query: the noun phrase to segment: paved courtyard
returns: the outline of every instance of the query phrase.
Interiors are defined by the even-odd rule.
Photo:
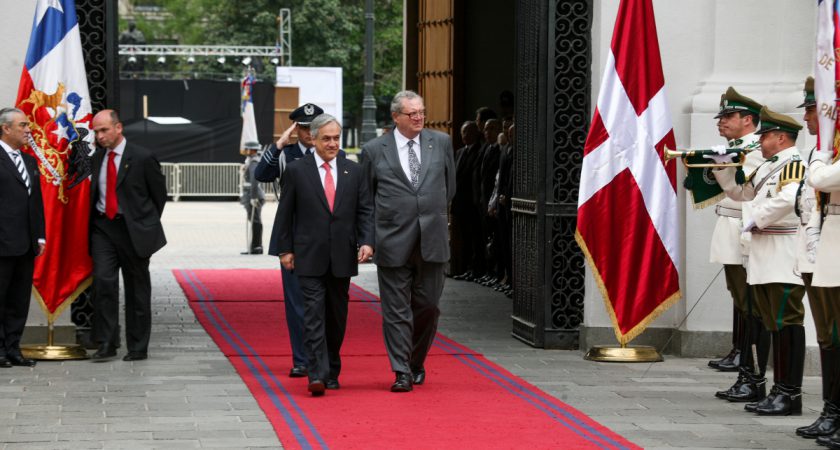
[[[41,362],[34,368],[0,369],[0,449],[100,448],[283,448],[272,428],[239,376],[195,319],[171,271],[178,268],[277,268],[274,257],[238,254],[245,249],[244,209],[235,202],[191,202],[169,203],[163,217],[169,244],[152,258],[154,320],[150,357],[148,361],[94,363],[87,361]],[[818,448],[814,442],[795,437],[793,428],[812,422],[821,407],[819,378],[805,377],[804,415],[792,418],[762,418],[742,411],[742,406],[713,398],[713,391],[730,386],[735,376],[706,369],[706,360],[669,357],[657,364],[614,364],[586,362],[579,351],[537,350],[510,337],[511,300],[485,287],[449,279],[442,300],[441,332],[480,353],[554,396],[575,407],[646,449],[750,448],[795,449]],[[354,282],[377,294],[375,266],[364,265]],[[266,247],[276,205],[269,202],[263,212]]]

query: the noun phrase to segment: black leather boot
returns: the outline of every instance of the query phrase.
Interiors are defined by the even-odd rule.
[[[816,440],[817,444],[827,447],[831,449],[840,449],[840,430],[831,435],[818,437]]]
[[[726,390],[716,392],[715,397],[723,399],[728,399],[730,395],[732,395],[739,391],[742,386],[749,381],[748,377],[749,373],[743,370],[739,370],[739,375],[735,383],[730,387]]]
[[[755,402],[766,398],[766,386],[765,371],[769,348],[769,334],[765,329],[759,318],[751,317],[744,320],[744,333],[740,349],[741,357],[739,369],[741,376],[745,381],[741,386],[733,386],[726,397],[721,397],[733,402]],[[753,359],[753,344],[755,348],[755,353],[758,357],[757,364]]]
[[[820,416],[810,425],[797,428],[796,434],[805,438],[813,439],[834,434],[840,427],[840,404],[836,401],[840,401],[837,397],[840,392],[840,387],[835,391],[835,387],[837,384],[837,378],[840,377],[840,365],[838,359],[840,356],[840,350],[828,350],[820,348],[823,395],[824,401],[824,407]]]
[[[252,238],[250,248],[250,254],[263,254],[262,242],[262,238],[263,228],[262,223],[256,222],[252,222]]]
[[[741,340],[742,330],[742,316],[737,308],[733,308],[733,329],[732,333],[733,339],[733,347],[727,355],[718,360],[711,360],[708,362],[708,366],[721,371],[737,371],[740,358],[739,344]]]
[[[731,387],[729,391],[726,391],[726,397],[720,397],[732,402],[754,402],[762,400],[766,397],[766,378],[749,374],[743,374],[743,383],[737,383]],[[738,381],[742,381],[741,376]]]
[[[761,415],[802,415],[802,398],[801,388],[804,366],[805,340],[805,331],[802,325],[789,325],[782,328],[779,332],[774,334],[774,339],[778,337],[779,345],[774,344],[774,357],[778,354],[779,361],[774,361],[774,372],[778,372],[777,382],[778,394],[770,404],[757,406],[755,412]]]

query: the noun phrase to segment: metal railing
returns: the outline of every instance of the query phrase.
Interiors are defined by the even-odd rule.
[[[175,201],[179,201],[181,197],[226,197],[239,198],[241,190],[241,182],[240,171],[243,164],[235,163],[161,163],[162,170],[166,178],[167,194]],[[273,183],[260,183],[266,194],[266,200],[275,200]]]

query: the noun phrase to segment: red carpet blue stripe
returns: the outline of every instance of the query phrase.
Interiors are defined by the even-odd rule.
[[[199,304],[203,311],[214,327],[230,346],[235,349],[271,400],[277,411],[282,417],[302,448],[309,449],[314,448],[308,440],[286,406],[282,404],[281,395],[289,403],[297,414],[304,422],[307,428],[317,441],[320,448],[326,449],[328,447],[316,428],[292,398],[290,394],[274,376],[262,359],[256,354],[251,346],[233,329],[213,303],[212,296],[199,279],[193,275],[191,271],[179,270],[181,274],[199,298]],[[268,375],[273,383],[269,384],[262,372]],[[244,351],[237,342],[241,342],[248,351]],[[254,365],[252,358],[258,363],[259,368]],[[216,315],[222,323],[217,322]]]

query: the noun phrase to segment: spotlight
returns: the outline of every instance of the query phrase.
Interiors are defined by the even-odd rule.
[[[252,60],[250,56],[246,56],[242,61],[242,64],[247,66],[251,64]]]
[[[217,62],[220,64],[224,64],[226,60],[225,56],[219,56],[221,57],[217,58]]]
[[[159,56],[157,59],[157,63],[159,64],[163,64],[167,61],[166,60],[165,56]]]
[[[189,64],[194,64],[195,62],[195,58],[193,56],[189,56],[186,61]]]
[[[132,55],[131,57],[130,55],[127,61],[129,62],[127,63],[133,64],[137,62],[137,58],[136,57]]]
[[[279,58],[275,57],[273,58],[271,58],[270,62],[275,65],[278,65],[280,61],[279,62]]]

